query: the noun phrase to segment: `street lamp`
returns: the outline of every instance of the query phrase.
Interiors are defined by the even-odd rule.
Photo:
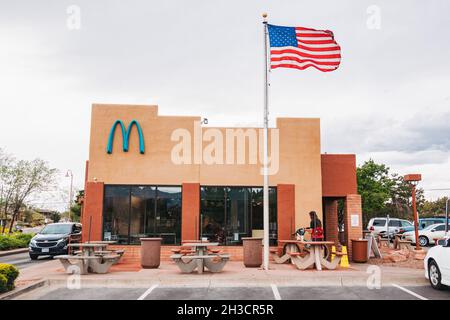
[[[69,221],[71,221],[71,211],[70,213],[72,201],[73,195],[73,173],[69,168],[66,173],[65,177],[70,177],[70,185],[69,200],[68,204],[69,204],[68,212],[69,216]]]
[[[412,203],[414,218],[415,236],[416,242],[416,246],[415,250],[417,250],[418,251],[422,249],[419,247],[418,224],[418,215],[416,207],[416,187],[419,181],[421,181],[421,174],[409,174],[404,176],[404,181],[408,182],[411,184],[412,190]]]

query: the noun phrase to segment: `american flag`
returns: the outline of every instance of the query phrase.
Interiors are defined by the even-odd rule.
[[[268,28],[270,44],[270,63],[272,69],[279,68],[293,68],[303,70],[309,67],[313,67],[324,72],[334,71],[338,68],[341,60],[341,54],[340,47],[334,39],[333,33],[328,30],[318,30],[301,27],[289,27],[272,25],[268,24]]]

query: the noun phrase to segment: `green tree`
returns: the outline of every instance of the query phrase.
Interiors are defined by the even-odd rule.
[[[11,175],[13,183],[9,187],[11,191],[10,208],[11,212],[10,233],[13,229],[14,223],[21,209],[25,207],[27,199],[33,194],[35,194],[50,186],[55,183],[55,181],[57,170],[49,167],[47,163],[39,158],[31,161],[20,160],[14,163],[9,170],[9,174]]]
[[[390,168],[383,164],[377,164],[371,159],[358,168],[357,169],[358,192],[362,198],[363,222],[366,224],[372,217],[389,215],[393,217],[413,220],[411,197],[412,191],[410,183],[406,182],[403,177],[395,173],[390,174]],[[416,200],[418,209],[425,202],[423,189],[417,187],[416,194]]]
[[[81,216],[82,203],[84,198],[84,190],[79,190],[76,196],[76,199],[73,205],[71,206],[70,211],[72,221],[79,222],[80,222]]]
[[[393,186],[393,182],[389,177],[389,168],[382,164],[377,164],[371,158],[361,166],[357,168],[357,173],[358,193],[361,195],[362,201],[363,221],[365,225],[371,218],[380,214],[385,208],[387,203],[391,197],[391,190]]]
[[[447,197],[443,197],[433,201],[424,201],[419,207],[419,211],[423,217],[432,217],[437,215],[441,215],[441,216],[445,215]]]

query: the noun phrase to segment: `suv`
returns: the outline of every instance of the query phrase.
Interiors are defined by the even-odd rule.
[[[375,236],[380,235],[386,237],[386,227],[387,217],[377,217],[370,219],[368,224],[367,229],[372,232]],[[396,234],[402,229],[410,227],[413,227],[413,225],[410,221],[402,219],[394,218],[389,218],[389,234],[392,235]]]
[[[54,256],[68,253],[68,248],[67,246],[69,242],[74,243],[81,241],[81,235],[82,225],[79,223],[74,223],[54,223],[46,225],[43,229],[32,238],[29,245],[29,255],[32,260],[36,260],[40,256],[47,256],[49,255]]]

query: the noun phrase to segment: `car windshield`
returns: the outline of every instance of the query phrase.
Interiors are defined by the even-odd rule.
[[[44,229],[39,233],[42,234],[68,234],[71,232],[72,226],[71,224],[52,224],[44,227]]]
[[[431,225],[430,225],[424,228],[423,230],[429,230],[434,228],[440,224],[433,224]]]

